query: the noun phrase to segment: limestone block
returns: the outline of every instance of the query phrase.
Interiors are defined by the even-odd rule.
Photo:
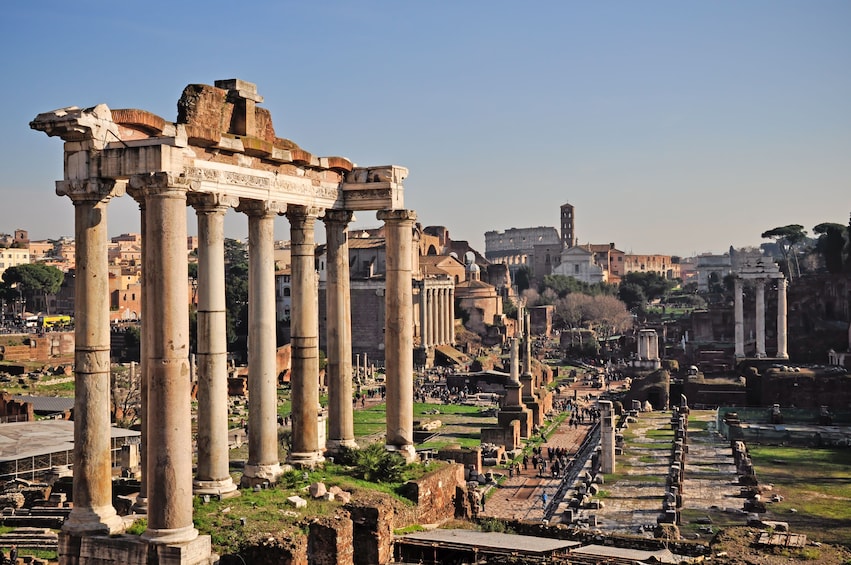
[[[337,486],[333,486],[329,488],[329,493],[331,493],[340,501],[345,504],[349,503],[351,499],[351,493],[343,490]]]
[[[332,501],[336,498],[335,497],[334,493],[330,492],[326,492],[321,498],[324,500],[328,501]]]
[[[321,498],[327,493],[327,489],[324,483],[320,482],[310,484],[308,492],[312,498]]]
[[[307,505],[307,501],[299,496],[294,495],[287,498],[287,501],[291,504],[296,508],[305,508]]]

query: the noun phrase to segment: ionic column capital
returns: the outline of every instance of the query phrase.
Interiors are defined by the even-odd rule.
[[[321,219],[326,225],[332,223],[345,225],[351,222],[354,215],[353,211],[338,209],[326,209],[324,215]]]
[[[416,212],[413,210],[399,209],[401,210],[378,210],[376,216],[378,220],[388,222],[409,222],[413,223],[417,217]]]
[[[190,192],[187,196],[187,203],[194,208],[197,213],[218,212],[223,212],[230,208],[237,208],[240,203],[239,198],[222,193],[210,193]]]
[[[111,198],[122,196],[125,192],[127,186],[126,182],[113,179],[101,178],[93,178],[95,179],[73,180],[56,181],[56,194],[60,196],[68,196],[75,204],[79,202],[108,202]]]
[[[195,183],[183,176],[168,172],[153,172],[155,173],[140,174],[131,176],[128,182],[128,190],[134,198],[154,192],[171,191],[180,191],[185,192],[195,189]],[[141,192],[141,195],[134,195],[133,192]]]
[[[284,214],[288,209],[287,204],[282,202],[267,200],[240,199],[236,211],[243,213],[250,217],[259,218]]]

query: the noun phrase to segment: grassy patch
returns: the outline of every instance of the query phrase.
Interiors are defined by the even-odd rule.
[[[355,410],[353,414],[354,430],[355,437],[359,437],[371,435],[386,431],[386,404],[382,403],[360,410]]]
[[[770,503],[768,507],[770,519],[788,521],[793,531],[806,534],[810,538],[825,542],[851,545],[851,470],[851,450],[761,446],[748,446],[760,484],[774,484],[773,492],[781,494],[784,498],[782,502]]]

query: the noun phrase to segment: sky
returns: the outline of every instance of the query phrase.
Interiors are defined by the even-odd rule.
[[[237,78],[256,84],[279,137],[290,139],[317,156],[344,156],[361,166],[397,164],[409,168],[404,207],[415,210],[422,225],[446,225],[453,240],[466,240],[483,253],[485,231],[560,225],[559,206],[568,202],[575,207],[575,232],[580,243],[612,243],[627,253],[689,256],[763,244],[761,233],[779,225],[800,224],[809,232],[820,222],[848,224],[851,207],[851,2],[844,0],[629,0],[504,2],[500,0],[354,1],[147,2],[56,1],[8,2],[0,19],[1,68],[7,82],[0,95],[0,234],[26,228],[32,240],[74,235],[71,200],[55,195],[55,181],[62,178],[62,141],[28,128],[36,114],[67,106],[145,109],[174,122],[177,102],[185,85]],[[128,196],[110,202],[108,228],[110,236],[139,230],[139,209]],[[247,238],[247,219],[232,211],[226,218],[227,237]],[[354,227],[379,227],[374,213],[359,212]],[[279,218],[275,226],[276,239],[289,238],[287,219]]]

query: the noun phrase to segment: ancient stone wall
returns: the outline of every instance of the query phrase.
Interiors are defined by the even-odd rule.
[[[455,510],[454,501],[455,490],[456,486],[464,486],[464,467],[459,464],[452,464],[441,468],[423,477],[417,481],[411,481],[402,486],[402,495],[417,504],[417,514],[418,522],[424,524],[441,522],[454,517]]]
[[[314,521],[309,525],[308,546],[308,562],[312,565],[354,565],[353,522],[348,516],[323,517]]]
[[[371,565],[388,563],[392,557],[394,537],[393,532],[393,525],[395,518],[395,511],[388,499],[377,499],[368,504],[360,502],[353,502],[345,506],[350,515],[353,526],[352,533],[354,552],[353,561],[355,565]]]
[[[46,361],[63,356],[74,357],[74,332],[49,332],[41,336],[34,334],[24,336],[20,339],[27,342],[19,345],[0,345],[0,361],[23,362]]]

